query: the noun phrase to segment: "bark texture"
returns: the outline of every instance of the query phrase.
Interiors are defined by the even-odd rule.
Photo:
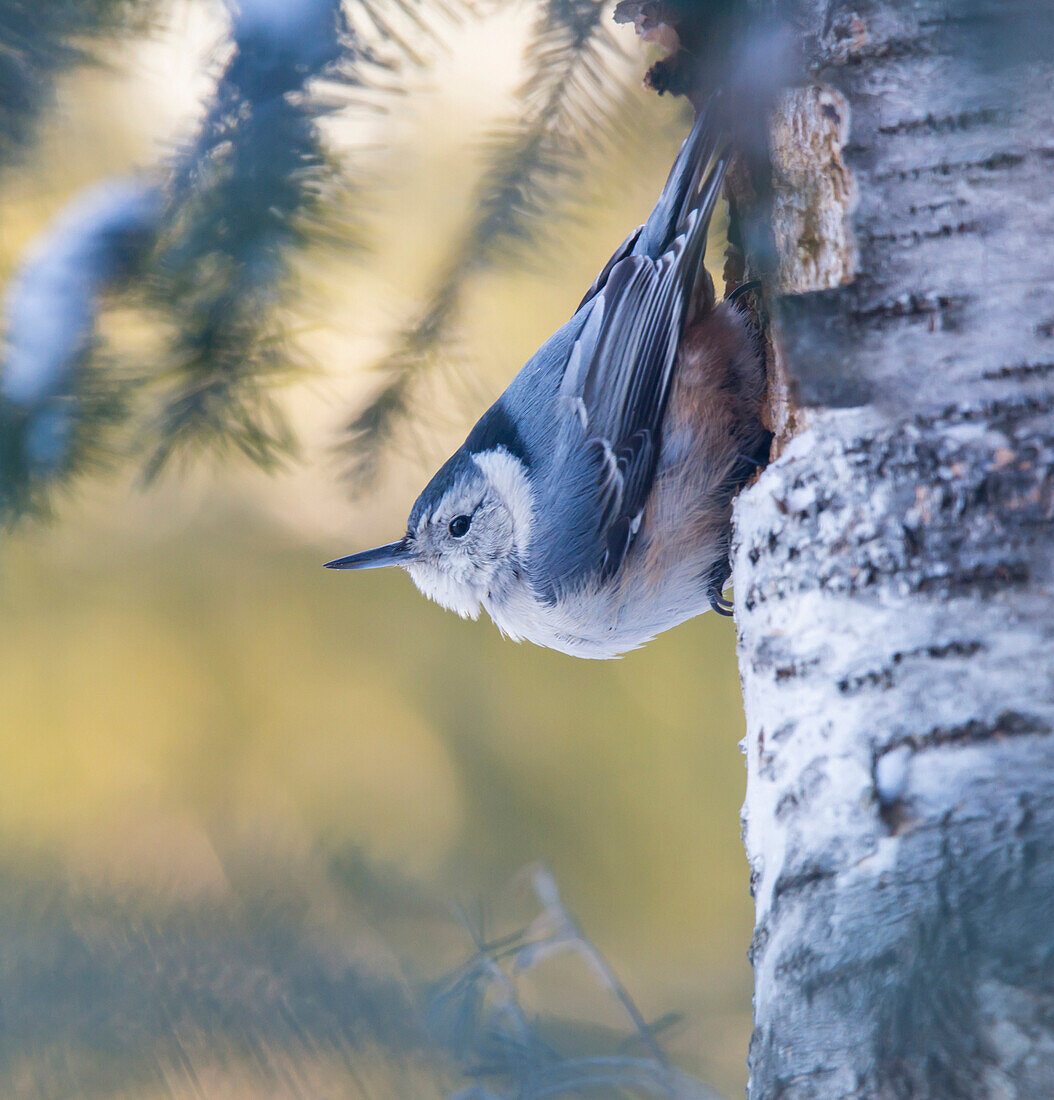
[[[1051,64],[1029,44],[1047,39],[1040,5],[1024,6],[1025,23],[1008,20],[1009,2],[806,2],[800,13],[811,81],[782,102],[774,128],[774,230],[782,268],[775,334],[786,394],[799,408],[774,418],[797,433],[737,505],[733,579],[747,720],[748,791],[743,823],[755,892],[755,1031],[750,1054],[751,1098],[1054,1097],[1054,117]]]

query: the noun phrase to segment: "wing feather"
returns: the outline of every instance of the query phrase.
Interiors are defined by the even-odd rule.
[[[620,568],[636,535],[656,471],[664,418],[684,326],[700,292],[713,293],[702,266],[708,227],[727,167],[727,156],[715,147],[703,116],[687,140],[650,221],[623,243],[591,288],[579,310],[588,313],[569,356],[559,390],[562,439],[547,477],[551,499],[540,501],[538,520],[541,528],[534,569],[536,586],[554,596],[565,586],[590,574],[610,577]]]

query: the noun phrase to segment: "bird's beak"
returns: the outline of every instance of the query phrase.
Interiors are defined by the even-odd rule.
[[[398,541],[325,563],[325,568],[340,569],[364,569],[407,564],[414,556],[409,538],[405,537]]]

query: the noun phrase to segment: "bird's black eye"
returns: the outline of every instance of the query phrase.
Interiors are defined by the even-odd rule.
[[[449,527],[450,534],[455,538],[461,538],[468,532],[471,521],[469,516],[464,515],[460,515],[451,520]]]

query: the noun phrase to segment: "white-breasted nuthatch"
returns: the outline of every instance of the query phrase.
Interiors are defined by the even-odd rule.
[[[402,566],[423,593],[462,616],[476,618],[482,607],[504,634],[583,657],[613,657],[710,608],[729,615],[732,607],[720,596],[729,576],[730,507],[736,493],[766,459],[770,437],[761,421],[766,373],[757,335],[731,299],[716,304],[712,282],[703,265],[708,226],[729,163],[709,110],[704,110],[681,149],[650,218],[620,246],[586,294],[573,317],[540,348],[424,489],[411,511],[406,535],[397,542],[329,562],[330,569]]]

